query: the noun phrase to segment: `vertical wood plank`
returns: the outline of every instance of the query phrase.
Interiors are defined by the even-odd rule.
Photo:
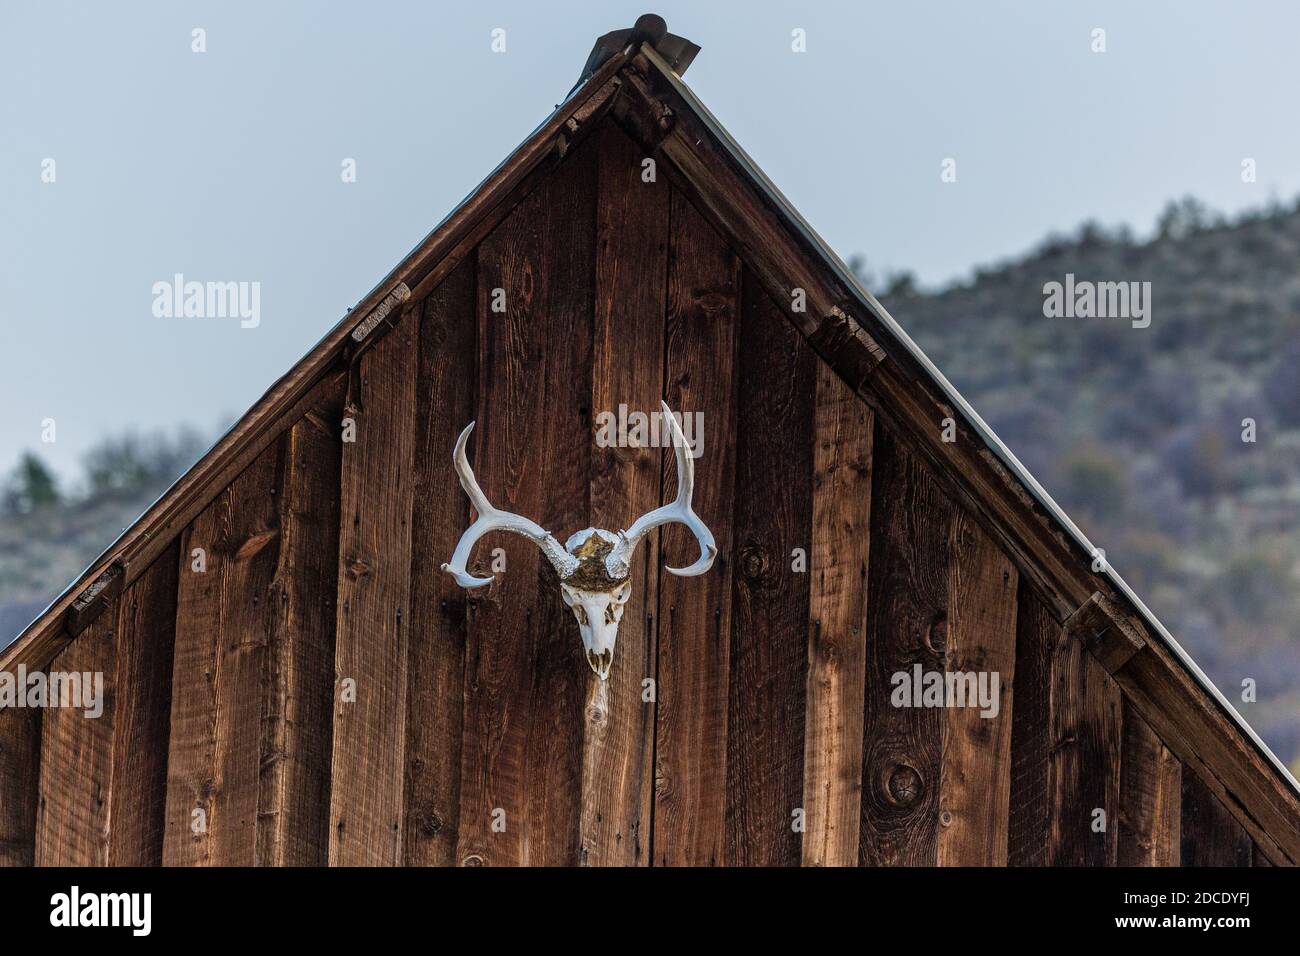
[[[407,307],[396,326],[361,358],[359,407],[344,409],[356,422],[355,442],[343,443],[336,639],[329,859],[331,865],[398,865],[402,859],[409,632],[410,616],[411,530],[416,414],[416,386],[419,351],[415,305]]]
[[[229,555],[223,525],[230,522],[230,487],[220,492],[181,535],[178,559],[178,588],[168,762],[163,865],[172,866],[202,865],[212,854],[208,832],[216,822],[213,817],[217,751],[215,722],[220,699],[219,668],[222,656],[222,578]]]
[[[264,694],[262,719],[261,772],[257,835],[257,863],[270,866],[324,866],[328,857],[336,607],[338,564],[344,379],[339,378],[321,393],[321,403],[290,428],[285,445],[283,492],[279,497],[280,550],[271,596],[278,604],[274,612],[266,668],[261,678]]]
[[[1178,866],[1180,857],[1181,788],[1182,766],[1125,697],[1122,710],[1123,732],[1119,818],[1118,863],[1124,866]]]
[[[590,360],[596,155],[584,143],[486,238],[478,249],[478,408],[472,460],[481,486],[494,506],[531,517],[564,541],[574,522],[586,523],[590,436],[590,380],[582,370]],[[575,621],[561,600],[557,576],[534,544],[516,535],[492,535],[478,548],[481,556],[500,546],[507,568],[485,592],[472,596],[467,639],[458,860],[465,865],[568,864],[578,862],[581,790],[582,695],[587,672]],[[505,313],[492,310],[498,289],[504,293]]]
[[[1013,865],[1114,866],[1118,853],[1121,734],[1120,692],[1103,667],[1068,636],[1024,582],[1020,588],[1012,746],[1013,756],[1009,863]],[[1098,810],[1104,811],[1105,831],[1099,831]]]
[[[41,708],[7,707],[0,710],[0,866],[30,866],[34,863],[40,767],[41,729]]]
[[[55,657],[50,666],[49,674],[103,675],[104,710],[99,717],[88,717],[83,709],[67,706],[48,707],[43,715],[35,863],[39,866],[105,867],[108,863],[109,803],[112,788],[114,646],[117,624],[117,603],[116,599],[70,644]]]
[[[277,607],[274,583],[281,545],[279,498],[283,485],[283,437],[269,447],[197,517],[182,537],[177,604],[171,731],[167,771],[166,828],[163,859],[166,865],[249,866],[256,862],[259,792],[262,758],[263,682]],[[195,551],[201,549],[203,565],[196,565]]]
[[[663,392],[663,360],[670,188],[666,180],[646,184],[641,177],[641,151],[611,122],[599,131],[596,269],[591,406],[595,416],[605,413],[618,417],[620,405],[647,414],[656,411]],[[654,679],[657,650],[656,617],[659,535],[656,530],[639,547],[632,572],[633,591],[624,610],[613,666],[607,681],[588,678],[585,714],[581,827],[582,861],[588,866],[648,864],[653,775],[654,700],[644,701],[643,680]],[[661,456],[659,450],[598,444],[591,449],[590,524],[617,532],[660,504]]]
[[[1051,743],[1050,739],[1051,671],[1057,626],[1044,604],[1022,579],[1017,602],[1017,638],[1012,723],[1012,757],[1008,863],[1017,866],[1043,866],[1048,864],[1050,822],[1053,816],[1050,783]]]
[[[947,712],[940,783],[938,864],[948,866],[1006,866],[1007,858],[1011,768],[1011,739],[1015,672],[1018,571],[991,538],[963,512],[956,513],[951,530],[947,664],[947,673],[961,672],[967,688],[967,706],[951,706]],[[997,708],[990,716],[982,706],[972,706],[969,698],[970,676],[988,681],[989,701]],[[994,674],[998,682],[997,695],[991,694]]]
[[[165,765],[168,730],[176,584],[177,549],[173,544],[52,661],[49,674],[80,674],[83,684],[102,678],[101,713],[89,717],[83,707],[52,706],[43,713],[35,863],[44,866],[156,865],[161,859]]]
[[[456,438],[475,413],[476,299],[475,259],[468,257],[426,298],[421,322],[412,543],[410,648],[406,770],[405,863],[409,866],[449,866],[455,864],[460,808],[460,770],[463,715],[467,593],[439,568],[449,557],[469,521],[470,505],[460,488],[451,457]]]
[[[869,558],[873,414],[825,363],[817,363],[817,399],[814,432],[814,476],[812,542],[809,555],[811,582],[808,635],[808,662],[803,805],[807,817],[802,844],[802,863],[811,866],[856,866],[858,862],[862,782],[864,684],[866,659],[867,573]]]
[[[736,481],[742,493],[736,496],[733,521],[734,557],[729,693],[729,726],[744,731],[728,735],[727,772],[727,865],[799,865],[802,845],[793,814],[803,803],[805,703],[808,658],[806,633],[810,588],[806,562],[812,523],[813,440],[817,358],[748,270],[743,279],[738,383]],[[803,551],[805,564],[800,572],[793,569],[794,548]]]
[[[478,544],[477,577],[496,573],[492,585],[471,593],[467,633],[460,788],[461,798],[457,856],[462,865],[516,865],[527,861],[525,750],[530,719],[537,580],[542,559],[535,545],[519,536],[494,533]],[[541,420],[544,370],[539,330],[543,328],[544,297],[536,294],[546,275],[532,221],[543,214],[544,187],[514,210],[478,248],[478,396],[471,459],[479,484],[495,507],[532,517],[541,510]],[[504,556],[504,572],[486,572],[489,561],[498,548]],[[498,288],[504,292],[506,312],[499,315],[490,309]]]
[[[665,386],[668,404],[676,413],[703,413],[704,455],[696,461],[694,508],[714,534],[720,554],[709,574],[685,579],[664,573],[659,578],[659,656],[653,860],[660,865],[717,865],[724,862],[726,837],[725,821],[728,687],[730,668],[732,545],[731,507],[734,503],[736,394],[740,266],[736,257],[685,196],[674,190],[671,201]],[[687,529],[667,525],[661,535],[661,562],[677,566],[695,559],[699,549]],[[664,455],[664,496],[675,495],[675,468],[671,456]]]
[[[949,532],[955,509],[923,465],[877,419],[874,449],[868,606],[867,663],[865,686],[860,862],[864,865],[935,865],[937,856],[940,774],[945,719],[942,709],[892,705],[896,674],[912,679],[917,665],[925,672],[943,671],[947,644],[949,591]]]
[[[1122,751],[1121,692],[1102,664],[1072,642],[1068,658],[1072,667],[1063,669],[1061,684],[1082,689],[1065,695],[1054,711],[1058,716],[1057,739],[1062,745],[1056,754],[1061,758],[1056,779],[1056,787],[1061,808],[1054,844],[1060,847],[1057,865],[1115,866],[1118,858],[1119,798]],[[1098,810],[1104,811],[1105,831],[1098,832]],[[1076,684],[1066,676],[1071,670],[1078,674]]]
[[[541,475],[543,492],[537,519],[563,543],[575,531],[591,526],[590,483],[593,436],[591,412],[598,147],[590,139],[572,152],[547,188],[551,191],[541,239],[545,250],[545,311],[539,324],[546,334]],[[590,684],[599,680],[586,663],[576,618],[564,603],[557,574],[547,561],[541,561],[534,579],[538,618],[534,656],[533,720],[529,721],[526,774],[529,848],[526,859],[540,866],[578,865],[581,860],[581,830],[584,709]]]
[[[173,663],[179,560],[178,543],[174,542],[121,594],[116,642],[113,765],[109,819],[111,830],[107,861],[114,866],[151,866],[160,864],[163,856],[168,748],[172,695]]]
[[[1247,833],[1194,772],[1183,772],[1181,782],[1181,827],[1180,866],[1211,866],[1242,867],[1251,866],[1253,861],[1253,843]]]

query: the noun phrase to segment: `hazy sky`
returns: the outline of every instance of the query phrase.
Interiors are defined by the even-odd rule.
[[[24,447],[37,450],[70,479],[84,450],[105,433],[193,423],[208,431],[241,412],[306,351],[529,132],[571,88],[596,35],[629,25],[649,7],[704,49],[686,79],[818,231],[844,256],[860,251],[874,268],[911,268],[930,286],[966,275],[973,266],[1022,252],[1052,229],[1070,229],[1088,216],[1147,232],[1165,200],[1188,192],[1227,212],[1300,192],[1300,131],[1293,100],[1300,83],[1300,3],[905,3],[771,2],[407,3],[3,3],[0,8],[0,471],[8,472]],[[243,330],[237,320],[156,318],[151,287],[179,272],[191,279],[260,282],[261,322]],[[1245,156],[1257,161],[1258,182],[1240,181]],[[790,52],[794,28],[807,31],[807,53]],[[941,162],[957,161],[957,183],[940,182]],[[41,444],[41,422],[55,419],[57,442]],[[491,52],[491,31],[505,29],[507,53]],[[345,158],[356,159],[357,182],[340,181]],[[195,27],[206,30],[207,52],[190,50]],[[1105,29],[1106,53],[1092,53],[1094,28]],[[54,159],[55,183],[41,182],[44,160]]]

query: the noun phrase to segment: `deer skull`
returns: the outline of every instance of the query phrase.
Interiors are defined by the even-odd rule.
[[[495,577],[479,578],[468,573],[467,566],[472,549],[479,539],[491,531],[501,530],[523,535],[536,543],[559,574],[562,598],[577,620],[588,663],[601,680],[607,680],[611,668],[618,627],[625,606],[632,593],[631,558],[639,542],[654,528],[671,523],[681,523],[693,532],[700,546],[700,558],[685,568],[666,568],[670,573],[682,576],[697,576],[709,570],[718,552],[713,536],[692,508],[694,470],[684,434],[665,402],[661,404],[674,444],[677,469],[677,499],[639,517],[628,530],[616,533],[591,527],[573,534],[563,546],[550,533],[525,517],[493,508],[477,483],[466,454],[466,444],[475,424],[471,422],[459,436],[453,458],[462,485],[478,515],[459,541],[450,560],[441,567],[467,590],[489,584]]]

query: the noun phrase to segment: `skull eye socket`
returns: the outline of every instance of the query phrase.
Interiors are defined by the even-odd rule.
[[[584,626],[588,623],[585,611],[580,604],[575,603],[570,605],[575,614],[579,624]]]
[[[616,623],[615,614],[615,606],[613,602],[606,605],[604,615],[606,624],[612,624]]]

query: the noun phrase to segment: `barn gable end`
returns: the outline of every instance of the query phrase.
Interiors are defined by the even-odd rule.
[[[567,101],[0,657],[0,670],[102,670],[115,693],[101,722],[67,711],[0,710],[0,863],[503,865],[545,864],[1074,865],[1300,862],[1300,797],[1292,780],[1114,574],[1093,572],[1087,542],[686,89],[664,56],[688,58],[666,38],[604,49]],[[684,529],[657,531],[639,552],[610,680],[591,675],[551,569],[523,538],[496,536],[477,550],[483,564],[501,547],[507,568],[490,587],[467,593],[439,570],[472,515],[450,461],[456,434],[475,419],[471,461],[489,499],[565,535],[589,525],[618,529],[675,494],[674,462],[666,449],[604,447],[593,440],[599,413],[656,409],[659,399],[704,418],[694,506],[714,531],[721,557],[707,576],[680,579],[658,571],[691,552]],[[968,709],[894,706],[895,674],[996,672],[995,716]],[[942,421],[952,418],[958,440],[942,441]]]

